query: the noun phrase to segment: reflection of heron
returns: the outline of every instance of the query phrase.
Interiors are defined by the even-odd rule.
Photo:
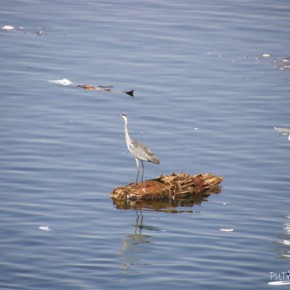
[[[136,210],[136,223],[132,225],[134,229],[134,233],[126,235],[122,240],[122,247],[118,253],[119,257],[119,267],[123,270],[124,274],[142,274],[142,268],[144,267],[151,266],[150,261],[146,261],[143,254],[151,252],[150,247],[144,245],[151,244],[150,238],[152,237],[149,235],[142,234],[143,224],[143,216],[142,211]]]
[[[142,210],[138,211],[137,209],[136,214],[137,215],[135,229],[135,234],[137,234],[137,230],[139,230],[139,233],[140,235],[143,228],[143,217]]]
[[[137,172],[136,183],[137,183],[139,175],[140,168],[139,167],[139,160],[141,160],[142,168],[142,176],[141,181],[143,181],[144,170],[144,166],[143,161],[151,162],[156,164],[160,164],[160,162],[158,158],[152,153],[150,149],[143,145],[131,139],[128,132],[128,124],[127,115],[125,114],[121,114],[121,117],[124,119],[125,123],[125,136],[127,147],[130,152],[134,157],[136,161],[137,167]]]

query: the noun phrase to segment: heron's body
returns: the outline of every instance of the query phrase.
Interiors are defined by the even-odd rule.
[[[153,154],[151,150],[142,144],[134,140],[129,136],[128,127],[128,122],[127,117],[125,114],[121,114],[121,117],[124,119],[125,123],[125,138],[128,150],[134,157],[136,161],[137,167],[137,175],[136,182],[137,182],[139,174],[139,160],[141,160],[142,166],[142,179],[143,181],[144,170],[144,166],[143,161],[151,162],[156,164],[160,164],[160,162],[158,158]]]

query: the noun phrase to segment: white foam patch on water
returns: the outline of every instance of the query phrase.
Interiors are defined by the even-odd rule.
[[[285,285],[290,285],[290,281],[270,281],[272,282],[268,282],[268,285],[278,286]]]
[[[74,83],[67,79],[61,79],[59,80],[49,80],[50,83],[58,84],[66,86],[73,84]]]
[[[235,230],[232,228],[221,228],[220,231],[225,232],[232,232]]]
[[[39,229],[45,231],[50,231],[52,230],[48,227],[50,226],[40,226]]]
[[[290,234],[290,224],[288,223],[287,222],[284,226],[284,230],[285,230],[287,234]]]
[[[280,239],[279,241],[278,239],[278,243],[282,244],[283,245],[290,245],[290,240],[284,240]]]
[[[9,25],[4,25],[6,26],[1,27],[1,30],[7,31],[11,31],[16,29],[14,27]]]

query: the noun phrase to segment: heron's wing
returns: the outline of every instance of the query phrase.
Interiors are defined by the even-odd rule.
[[[280,128],[274,127],[274,131],[275,130],[281,135],[289,135],[290,134],[290,130],[286,128]]]
[[[136,153],[137,154],[141,154],[143,151],[146,155],[147,154],[150,156],[154,155],[152,151],[144,145],[134,140],[131,140],[131,147],[132,151]]]
[[[152,162],[157,164],[161,163],[160,162],[156,156],[155,156],[151,150],[144,145],[134,140],[131,140],[131,144],[130,148],[131,153],[136,157],[141,160]]]

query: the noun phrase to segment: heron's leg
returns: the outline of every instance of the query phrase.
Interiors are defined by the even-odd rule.
[[[138,182],[139,172],[140,171],[139,168],[139,160],[136,158],[135,157],[137,167],[137,171],[136,184]]]
[[[144,171],[144,167],[143,160],[141,160],[142,168],[142,175],[141,182],[143,182]]]

